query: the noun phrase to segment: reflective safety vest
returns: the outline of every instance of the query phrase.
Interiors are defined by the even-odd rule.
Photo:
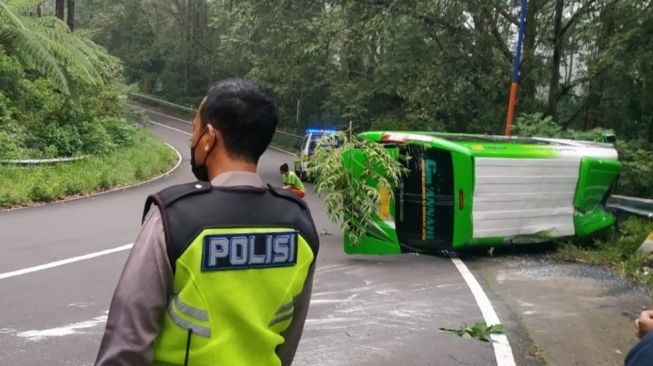
[[[172,297],[163,320],[162,330],[154,345],[154,365],[225,365],[229,366],[250,365],[282,365],[277,350],[284,342],[283,332],[295,321],[303,323],[306,314],[295,314],[295,302],[301,296],[311,296],[303,291],[313,267],[318,249],[318,235],[305,203],[295,198],[293,192],[272,188],[226,188],[212,187],[207,181],[171,187],[147,199],[145,213],[155,203],[160,210],[165,233],[168,256],[174,272]]]

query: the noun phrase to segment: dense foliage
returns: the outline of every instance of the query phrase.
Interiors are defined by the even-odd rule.
[[[143,130],[137,129],[134,133],[130,133],[129,137],[134,143],[129,146],[124,146],[109,154],[103,154],[93,155],[83,160],[62,164],[48,164],[33,166],[28,168],[14,165],[0,165],[0,209],[24,206],[39,202],[49,202],[72,196],[82,196],[101,190],[106,190],[143,181],[169,170],[177,159],[176,153],[155,137]]]
[[[141,130],[132,122],[139,119],[125,114],[125,96],[127,88],[123,79],[121,62],[95,43],[84,32],[73,32],[75,5],[73,0],[40,1],[36,0],[0,0],[0,161],[0,208],[28,205],[37,202],[46,202],[74,195],[82,195],[144,180],[169,168],[176,158],[175,153],[157,139]],[[29,158],[48,158],[82,156],[83,160],[70,163],[29,166],[7,164],[6,160],[21,160]]]
[[[125,61],[126,78],[144,92],[195,106],[213,81],[228,77],[245,77],[261,82],[276,91],[282,105],[283,128],[300,130],[307,126],[344,127],[352,120],[356,132],[368,129],[410,129],[499,134],[503,132],[519,12],[519,1],[441,0],[308,0],[288,1],[260,0],[117,0],[113,1],[91,0],[79,4],[79,23],[94,31],[95,39]],[[653,2],[649,0],[529,0],[516,114],[542,114],[557,135],[571,136],[597,128],[613,130],[622,144],[620,150],[632,174],[623,178],[626,193],[651,195],[650,165],[642,165],[653,141],[653,45],[648,38],[653,32]]]
[[[121,75],[122,69],[119,61],[83,35],[71,32],[67,24],[45,12],[36,17],[33,11],[42,1],[22,0],[18,1],[0,1],[0,147],[0,159],[12,159],[42,157],[59,157],[106,153],[118,146],[126,146],[130,144],[136,129],[134,125],[126,122],[124,118],[124,96],[126,89]]]
[[[518,1],[440,0],[309,0],[293,1],[253,0],[232,1],[222,0],[91,0],[78,4],[80,23],[96,31],[96,39],[125,61],[127,79],[149,93],[195,105],[212,81],[227,77],[245,77],[261,81],[276,91],[283,105],[286,127],[301,127],[311,124],[344,126],[352,119],[357,130],[371,128],[434,129],[462,132],[500,133],[503,129],[519,10]],[[597,127],[614,129],[620,138],[653,140],[653,44],[647,39],[653,30],[653,9],[651,0],[529,0],[517,113],[546,113],[566,129],[586,130]]]

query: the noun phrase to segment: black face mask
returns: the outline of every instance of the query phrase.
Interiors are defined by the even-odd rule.
[[[207,153],[205,159],[204,164],[198,165],[195,160],[195,151],[197,144],[191,148],[191,168],[194,175],[199,181],[209,181],[209,177],[208,168],[206,165],[206,160],[209,154],[215,145],[215,140],[213,144]],[[198,145],[200,140],[206,130],[204,130],[201,134],[198,140]]]
[[[199,181],[209,181],[209,177],[208,170],[207,166],[205,164],[201,165],[197,165],[195,161],[195,147],[191,147],[191,168],[194,175]]]

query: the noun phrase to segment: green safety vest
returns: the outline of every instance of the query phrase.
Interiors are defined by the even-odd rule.
[[[154,203],[160,208],[165,233],[168,255],[174,271],[173,294],[164,318],[161,332],[154,344],[154,365],[262,365],[282,365],[276,349],[285,342],[282,333],[294,321],[303,321],[306,314],[294,315],[294,303],[303,290],[317,254],[318,236],[306,205],[292,193],[281,189],[231,188],[212,187],[207,181],[172,187],[148,198],[145,212]]]

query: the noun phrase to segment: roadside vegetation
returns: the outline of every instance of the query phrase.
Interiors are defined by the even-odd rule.
[[[142,117],[134,114],[126,115],[125,107],[127,87],[122,76],[122,63],[82,33],[72,32],[70,24],[52,14],[43,1],[0,1],[0,160],[5,161],[0,167],[0,208],[5,208],[55,200],[70,196],[86,194],[144,180],[168,169],[176,159],[176,154],[159,140],[149,135],[139,127],[138,120]],[[8,160],[84,157],[81,161],[52,165],[22,166],[7,164]]]
[[[40,202],[50,202],[73,196],[81,196],[96,192],[133,184],[143,181],[169,170],[177,159],[176,153],[157,138],[142,130],[135,128],[131,135],[132,143],[119,149],[106,154],[97,154],[80,161],[66,163],[39,165],[26,167],[5,165],[0,167],[0,208],[9,208],[28,205]]]
[[[590,242],[567,242],[560,245],[554,257],[561,260],[601,266],[620,276],[634,281],[647,287],[649,291],[653,291],[653,255],[643,254],[637,251],[649,233],[653,231],[653,221],[640,218],[632,217],[618,225],[618,229],[610,229]]]
[[[289,132],[322,127],[347,129],[351,120],[355,133],[372,129],[415,130],[491,134],[503,134],[520,3],[513,1],[437,0],[331,1],[211,0],[89,0],[78,3],[78,28],[93,29],[93,39],[124,61],[126,82],[136,85],[141,92],[183,105],[196,105],[212,82],[228,77],[252,79],[272,89],[278,97],[282,115],[281,127]],[[598,128],[614,130],[626,168],[621,193],[653,198],[653,172],[647,158],[653,151],[653,43],[649,41],[653,28],[653,6],[650,0],[529,0],[516,113],[549,118],[559,131],[588,131]]]

